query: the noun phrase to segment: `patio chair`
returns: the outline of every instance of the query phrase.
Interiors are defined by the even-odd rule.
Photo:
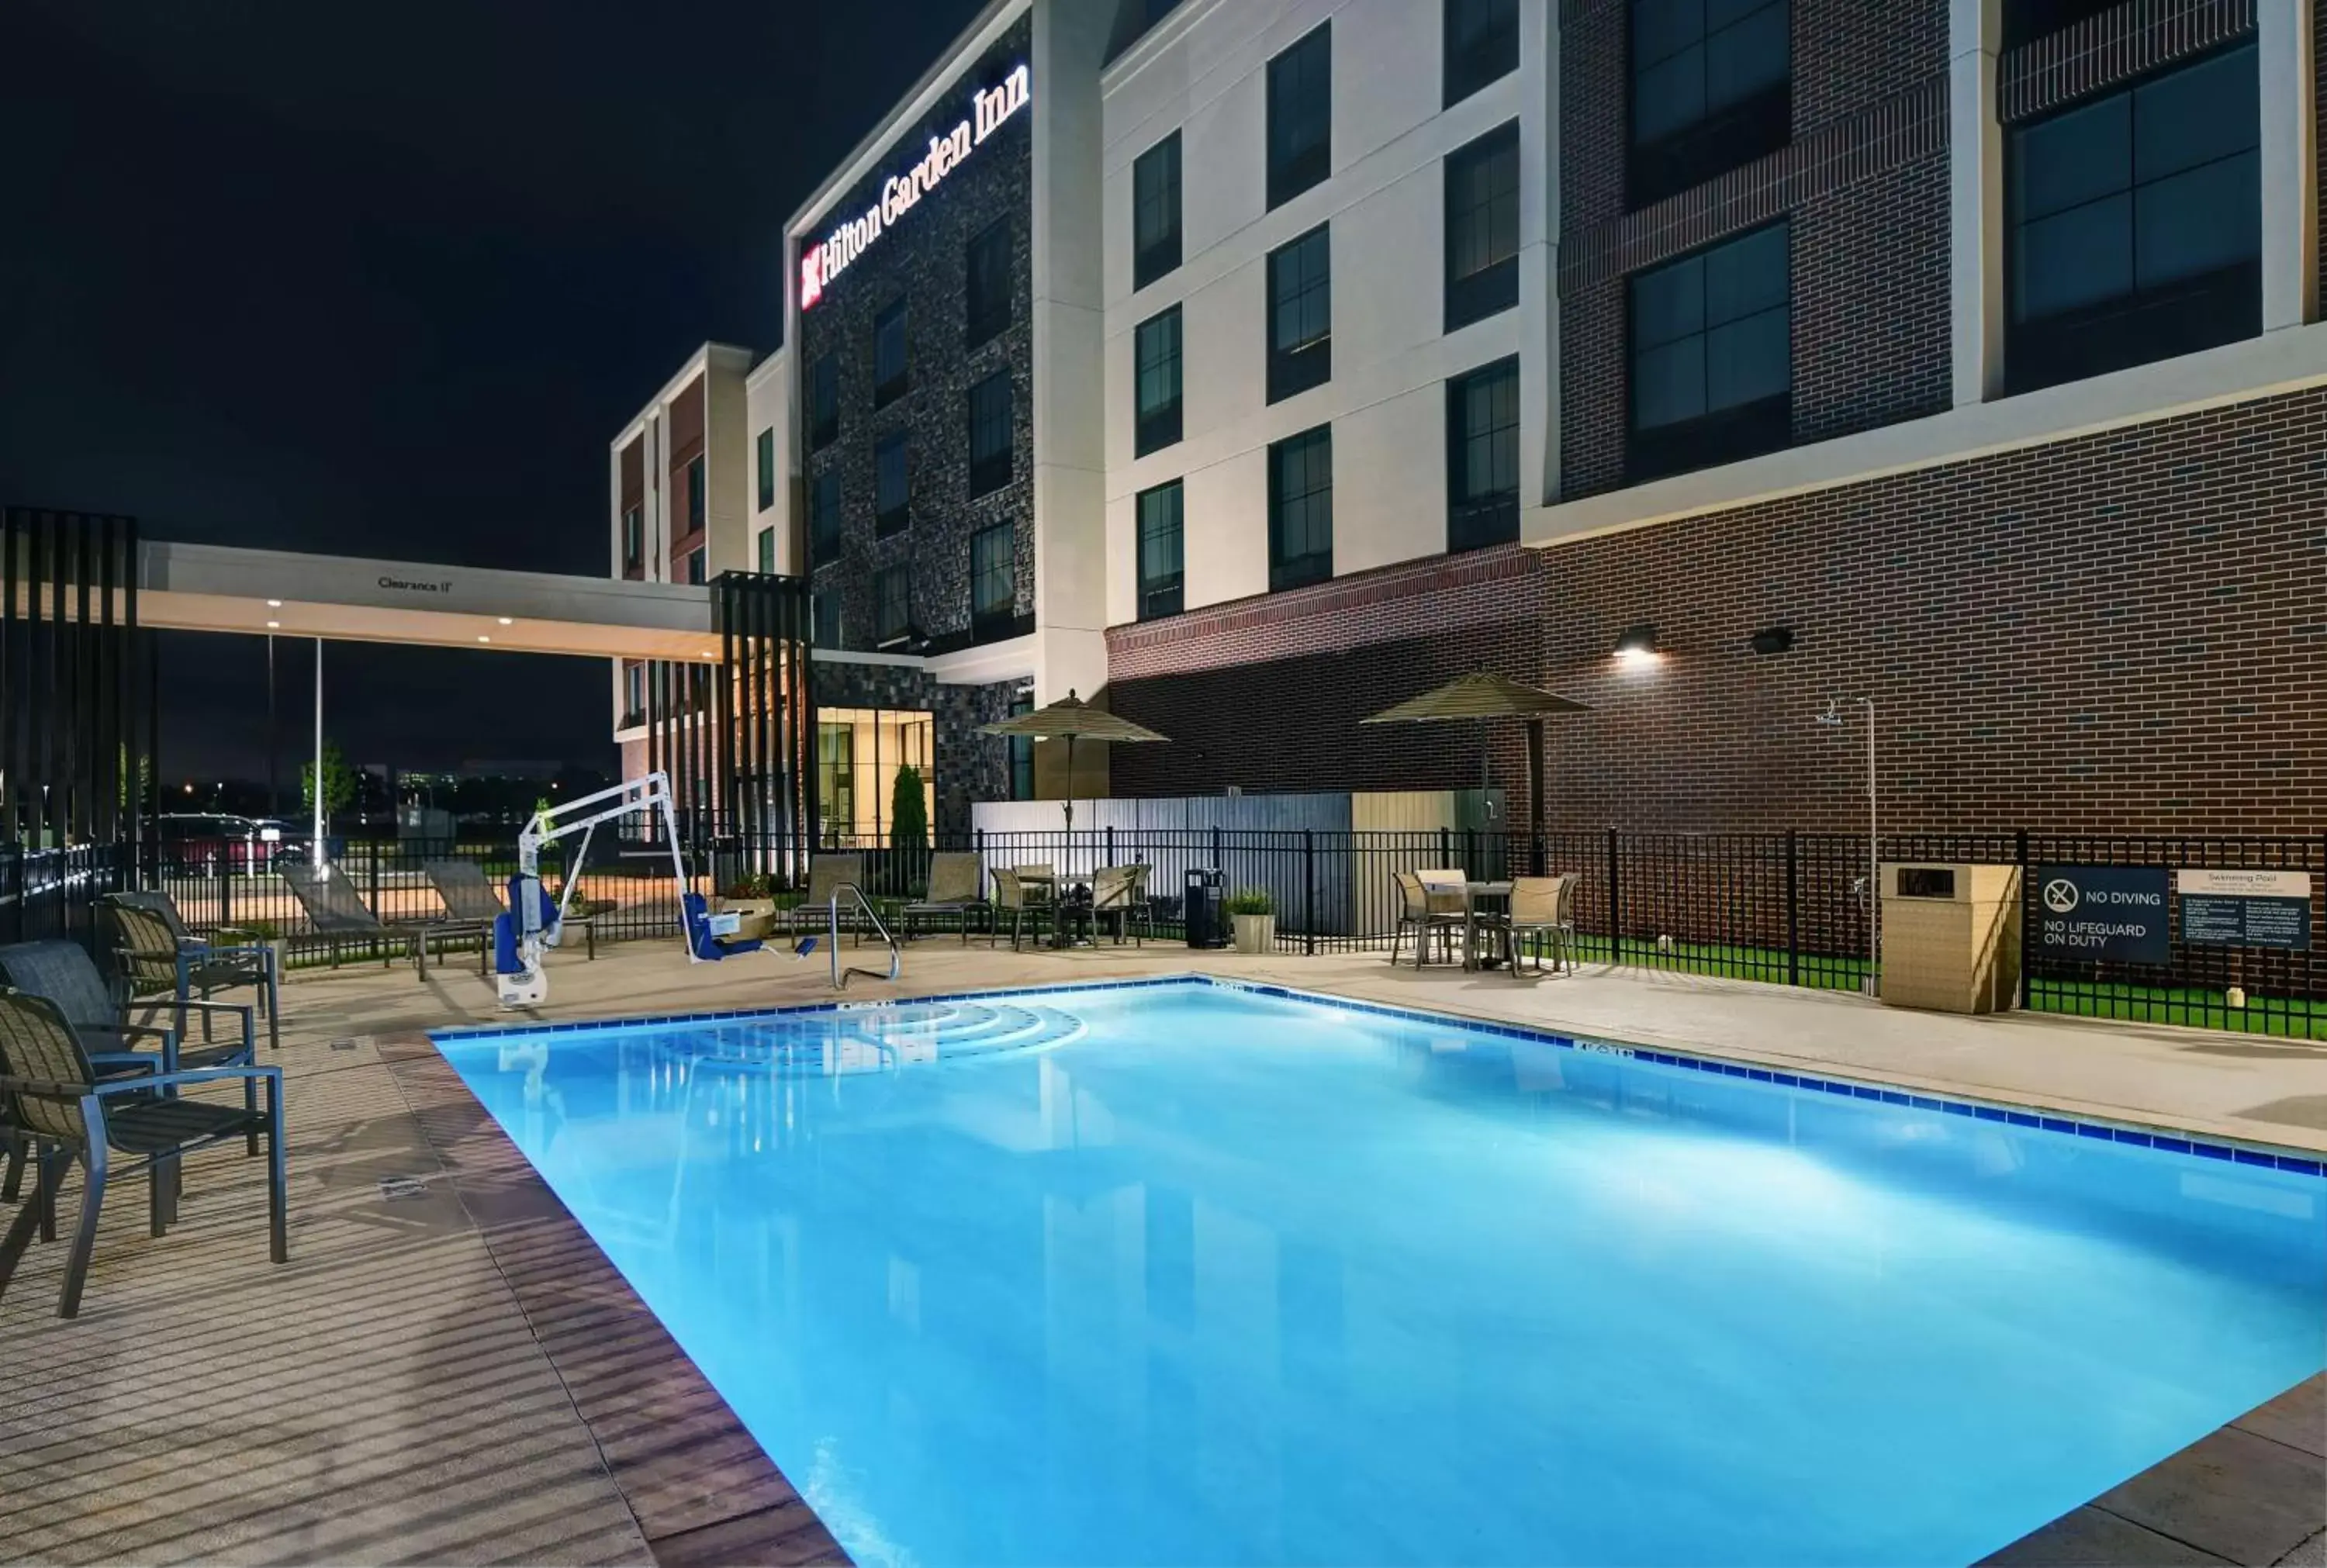
[[[1495,918],[1494,925],[1507,967],[1514,976],[1521,973],[1522,938],[1535,938],[1536,973],[1542,973],[1542,940],[1547,936],[1555,958],[1555,970],[1566,970],[1573,966],[1575,876],[1515,877],[1507,916]]]
[[[426,978],[428,934],[435,929],[435,922],[384,922],[364,903],[343,870],[327,864],[320,870],[311,863],[285,861],[278,863],[276,872],[298,901],[313,931],[329,940],[335,966],[342,940],[352,937],[386,944],[403,942],[414,958],[421,978]],[[392,955],[383,958],[383,966],[392,960]]]
[[[439,936],[475,936],[479,940],[480,975],[489,973],[492,936],[496,922],[506,909],[501,898],[485,876],[482,867],[471,860],[435,859],[424,862],[423,871],[448,911],[449,919],[435,929]]]
[[[1463,873],[1439,871],[1400,871],[1394,873],[1399,902],[1390,958],[1393,967],[1397,964],[1399,947],[1408,929],[1415,932],[1416,969],[1426,962],[1431,934],[1438,934],[1444,961],[1453,962],[1453,943],[1465,926],[1464,904],[1459,883]],[[1450,874],[1457,885],[1448,885]]]
[[[1013,951],[1019,949],[1023,929],[1029,917],[1033,918],[1039,942],[1042,922],[1053,907],[1048,894],[1034,892],[1022,868],[995,868],[992,873],[995,885],[989,946],[996,945],[1002,916],[1010,915],[1013,925]]]
[[[123,892],[105,896],[99,902],[100,919],[117,970],[133,999],[169,995],[178,1003],[210,1000],[214,993],[247,987],[255,990],[257,1004],[269,1022],[269,1050],[279,1050],[279,976],[275,948],[264,943],[212,945],[191,935],[180,918],[173,901],[166,892]],[[201,1010],[204,1040],[212,1038],[213,1012]],[[175,1028],[182,1040],[187,1033],[186,1011],[176,1011]]]
[[[802,902],[790,910],[789,927],[797,933],[804,923],[812,930],[825,930],[831,920],[831,901],[842,885],[853,884],[862,890],[864,880],[863,854],[852,853],[811,855],[808,884]],[[856,926],[852,910],[843,907],[843,919]],[[861,928],[856,931],[861,944]]]
[[[972,912],[985,911],[991,915],[991,906],[982,892],[983,869],[981,857],[974,853],[944,852],[931,855],[927,892],[921,900],[907,904],[902,910],[903,937],[911,940],[917,917],[952,915],[959,919],[962,942],[967,946]]]
[[[189,1069],[131,1078],[104,1078],[65,1015],[51,1001],[14,990],[0,990],[0,1097],[8,1120],[33,1143],[38,1189],[0,1240],[0,1297],[4,1294],[37,1228],[52,1228],[57,1196],[73,1159],[85,1166],[80,1212],[60,1294],[59,1316],[77,1317],[102,1206],[117,1153],[131,1157],[120,1174],[144,1166],[149,1177],[149,1233],[159,1237],[177,1217],[181,1163],[184,1153],[239,1135],[254,1149],[263,1134],[269,1160],[270,1256],[277,1265],[287,1262],[287,1192],[280,1067],[249,1064]],[[176,1091],[198,1084],[241,1081],[246,1094],[240,1107],[181,1097]],[[266,1105],[258,1106],[257,1089],[266,1085]]]
[[[1118,946],[1130,934],[1137,946],[1141,938],[1133,930],[1135,922],[1147,925],[1145,935],[1152,935],[1152,908],[1145,895],[1147,867],[1140,863],[1102,867],[1094,875],[1090,910],[1094,923],[1112,919]]]

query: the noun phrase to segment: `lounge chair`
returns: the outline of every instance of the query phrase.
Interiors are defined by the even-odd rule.
[[[995,885],[994,915],[989,935],[989,947],[997,944],[1001,918],[1006,914],[1012,918],[1014,952],[1019,948],[1023,927],[1031,915],[1039,942],[1042,919],[1051,911],[1052,905],[1047,891],[1038,893],[1033,890],[1041,884],[1028,882],[1023,868],[995,868],[992,873]]]
[[[790,910],[789,927],[797,933],[804,926],[810,930],[826,930],[830,921],[832,899],[842,886],[850,884],[864,889],[864,856],[854,853],[811,855],[808,883],[802,902]],[[854,924],[854,910],[844,903],[841,919]]]
[[[1138,941],[1133,928],[1135,921],[1147,927],[1145,935],[1152,935],[1152,907],[1145,893],[1148,868],[1144,863],[1101,868],[1094,874],[1090,911],[1095,927],[1099,921],[1113,920],[1117,945],[1130,935]]]
[[[1406,931],[1412,928],[1416,940],[1416,967],[1420,968],[1427,960],[1429,939],[1434,931],[1439,935],[1443,955],[1452,963],[1453,938],[1466,925],[1461,872],[1428,871],[1401,871],[1394,873],[1399,903],[1389,962],[1397,965],[1399,947]]]
[[[269,1050],[279,1050],[279,977],[275,949],[266,944],[211,944],[190,934],[169,895],[163,892],[122,892],[100,900],[99,910],[118,975],[126,983],[132,999],[169,995],[181,1005],[197,998],[207,1003],[216,992],[251,988],[269,1024]],[[211,1039],[212,1011],[201,1009],[204,1040]],[[185,1009],[176,1011],[175,1026],[181,1039],[187,1033]]]
[[[436,928],[437,922],[382,922],[360,898],[343,870],[327,864],[321,870],[310,863],[285,860],[276,870],[298,901],[313,931],[330,940],[335,966],[341,940],[355,938],[388,944],[404,943],[414,958],[422,979],[426,977],[428,937]]]
[[[1496,917],[1492,922],[1508,970],[1516,976],[1521,972],[1522,938],[1535,938],[1536,972],[1542,973],[1542,939],[1547,936],[1555,957],[1554,969],[1564,970],[1573,966],[1574,897],[1577,878],[1571,876],[1525,877],[1514,878],[1508,916]]]
[[[104,1078],[62,1012],[46,999],[9,989],[0,992],[0,1113],[33,1144],[38,1188],[0,1241],[0,1296],[4,1294],[37,1228],[53,1228],[56,1199],[73,1159],[84,1163],[85,1178],[79,1221],[60,1294],[59,1316],[77,1316],[115,1153],[131,1157],[122,1174],[144,1165],[149,1177],[150,1233],[159,1237],[176,1218],[181,1162],[185,1153],[239,1135],[254,1149],[264,1134],[269,1160],[270,1256],[277,1265],[287,1262],[287,1191],[280,1068],[246,1064],[176,1070],[132,1078]],[[176,1091],[194,1085],[237,1081],[245,1087],[241,1107],[184,1097]],[[259,1083],[266,1085],[266,1105],[257,1105]]]
[[[930,857],[928,890],[923,899],[906,905],[902,911],[903,937],[911,939],[917,917],[952,915],[959,919],[962,942],[967,946],[973,912],[992,910],[982,891],[983,870],[981,857],[974,853],[937,853]]]
[[[448,911],[449,919],[435,929],[439,936],[475,936],[479,942],[480,975],[488,973],[494,924],[505,910],[505,904],[476,863],[463,860],[438,859],[424,862],[424,872]]]

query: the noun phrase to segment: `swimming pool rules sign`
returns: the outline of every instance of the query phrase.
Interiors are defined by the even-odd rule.
[[[2166,868],[2056,865],[2037,867],[2036,950],[2049,957],[2161,966],[2170,963],[2169,873]]]
[[[2254,947],[2307,952],[2311,947],[2312,876],[2305,872],[2184,869],[2177,873],[2183,941],[2195,945]]]

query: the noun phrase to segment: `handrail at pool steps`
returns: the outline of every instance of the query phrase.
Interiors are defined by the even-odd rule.
[[[836,884],[829,899],[829,958],[834,989],[844,990],[850,975],[896,982],[901,972],[902,956],[900,945],[858,884],[846,882]],[[842,967],[839,956],[840,915],[843,894],[851,899],[874,930],[882,937],[889,953],[889,967],[885,976],[877,971],[855,966]]]

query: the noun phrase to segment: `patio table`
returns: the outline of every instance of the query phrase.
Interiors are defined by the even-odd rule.
[[[1500,903],[1507,914],[1514,884],[1509,881],[1468,881],[1462,885],[1464,901],[1463,966],[1466,970],[1498,967],[1501,960],[1491,955],[1483,956],[1479,953],[1476,939],[1481,903]]]

